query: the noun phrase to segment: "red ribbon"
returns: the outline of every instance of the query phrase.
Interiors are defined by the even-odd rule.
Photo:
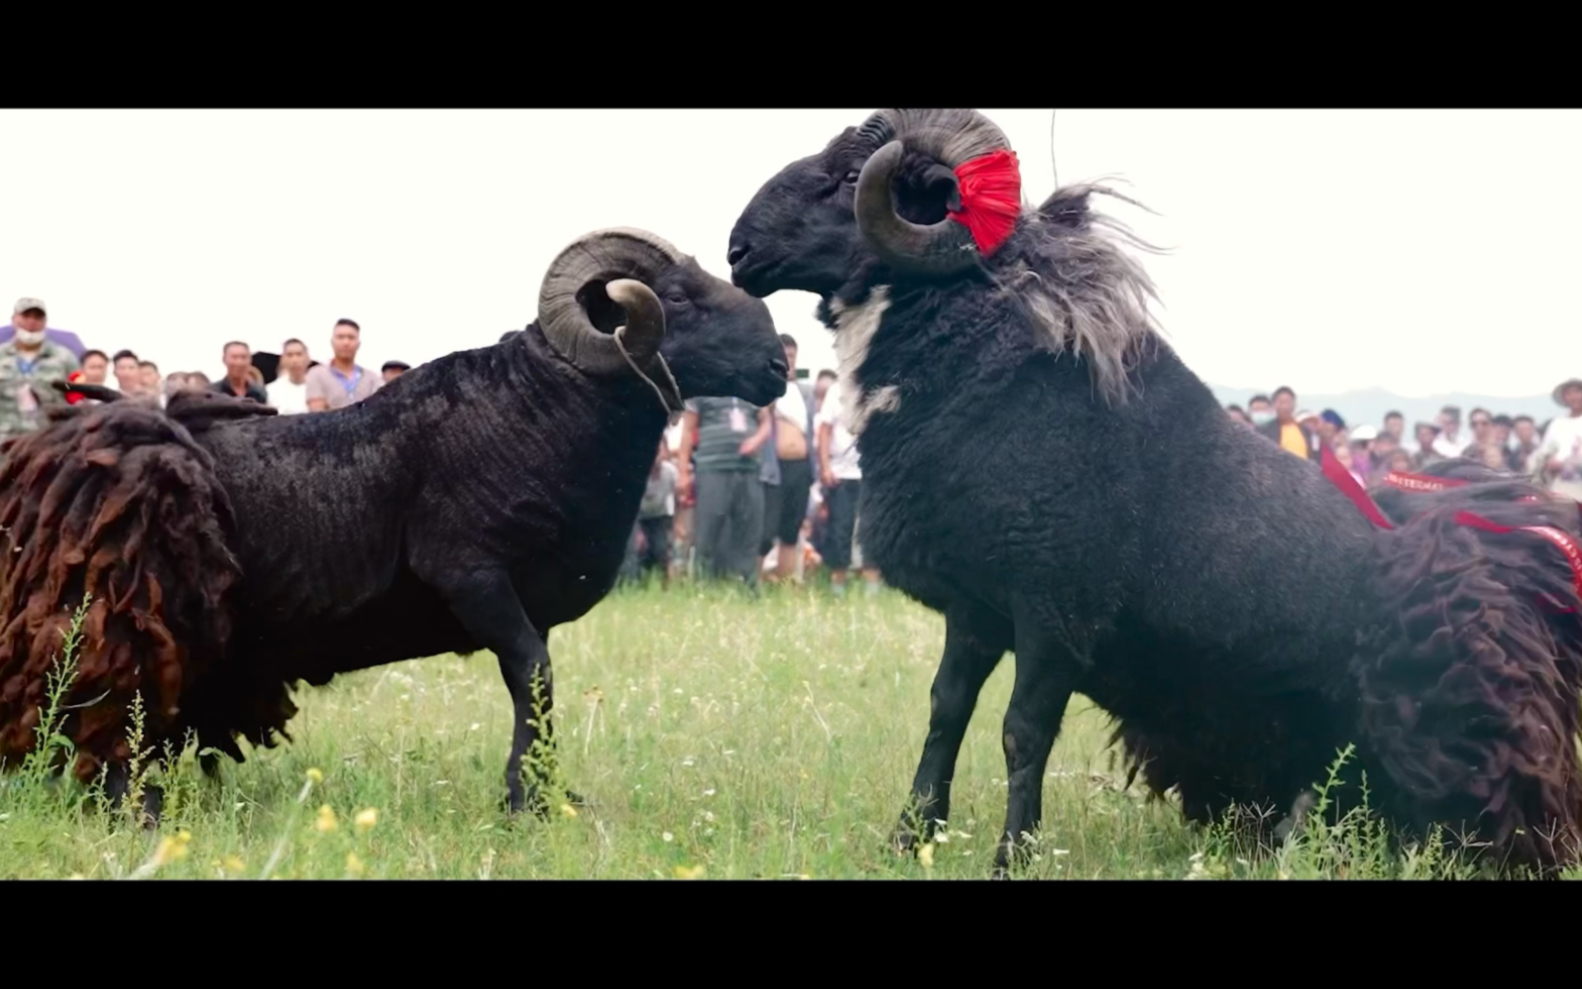
[[[1549,526],[1533,526],[1511,527],[1502,525],[1467,511],[1459,511],[1454,519],[1458,524],[1476,528],[1486,531],[1502,534],[1520,531],[1533,533],[1546,539],[1561,549],[1572,569],[1574,582],[1578,595],[1582,597],[1582,550],[1572,537],[1560,530]],[[1570,612],[1573,608],[1564,606],[1563,611]]]
[[[1010,237],[1021,210],[1021,180],[1018,161],[1014,151],[1002,149],[967,161],[955,169],[962,206],[962,210],[950,212],[948,216],[967,227],[983,256],[990,256]]]
[[[1571,567],[1578,596],[1582,598],[1582,547],[1568,534],[1551,526],[1531,526],[1513,527],[1505,526],[1463,509],[1453,519],[1458,524],[1498,534],[1506,534],[1519,531],[1533,533],[1549,541],[1561,550]],[[1375,525],[1388,529],[1393,528],[1373,501],[1345,468],[1341,466],[1330,449],[1325,447],[1322,464],[1325,475],[1342,490]],[[1408,491],[1439,491],[1464,486],[1467,481],[1391,471],[1383,479],[1386,484]],[[1524,496],[1521,501],[1536,502],[1540,500],[1537,496]],[[1572,607],[1563,606],[1558,609],[1567,613],[1574,611]]]
[[[1391,524],[1376,504],[1346,468],[1341,465],[1331,449],[1327,445],[1322,449],[1322,471],[1358,508],[1367,518],[1380,528],[1393,529]]]
[[[1466,485],[1464,480],[1440,478],[1427,475],[1390,471],[1384,476],[1383,482],[1404,490],[1423,491],[1439,491]]]
[[[82,401],[84,396],[80,392],[68,391],[65,396],[66,401],[70,404],[76,404]],[[67,379],[68,383],[81,381],[85,376],[83,371],[79,369],[70,373]]]

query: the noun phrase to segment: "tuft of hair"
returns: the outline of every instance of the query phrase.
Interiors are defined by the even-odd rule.
[[[1088,364],[1097,396],[1109,406],[1125,404],[1136,390],[1132,372],[1154,353],[1164,334],[1148,305],[1159,300],[1153,281],[1139,262],[1123,249],[1123,245],[1154,255],[1169,251],[1141,239],[1125,224],[1092,208],[1091,196],[1104,194],[1151,212],[1145,205],[1097,181],[1059,188],[1037,208],[1024,210],[1018,233],[988,268],[998,296],[1015,299],[1026,307],[1045,334],[1048,347],[1056,353],[1070,352]]]
[[[211,456],[193,436],[221,419],[276,413],[272,408],[219,395],[177,394],[164,411],[149,403],[129,401],[52,409],[44,427],[6,444],[0,476],[0,759],[11,768],[36,745],[35,729],[47,699],[48,679],[74,612],[87,594],[93,597],[82,628],[75,681],[62,703],[69,709],[61,730],[76,746],[75,776],[87,783],[103,765],[123,766],[130,757],[128,714],[135,694],[141,694],[146,714],[144,739],[157,744],[177,732],[182,697],[224,657],[231,630],[230,592],[242,573],[227,543],[233,524],[231,505],[217,478]]]

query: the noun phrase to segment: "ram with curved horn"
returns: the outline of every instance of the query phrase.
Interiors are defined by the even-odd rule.
[[[357,405],[330,412],[285,418],[267,406],[212,394],[177,394],[163,410],[128,400],[68,408],[8,449],[0,493],[0,759],[13,766],[30,747],[61,631],[86,592],[92,595],[63,733],[76,744],[75,774],[84,781],[105,769],[113,797],[126,791],[128,706],[139,691],[146,708],[145,743],[180,742],[186,734],[241,761],[237,738],[272,747],[296,711],[289,696],[299,680],[319,686],[348,671],[447,653],[494,652],[511,696],[515,723],[506,772],[509,809],[546,806],[536,778],[524,784],[522,756],[539,736],[550,739],[550,629],[585,615],[613,586],[662,431],[687,397],[733,395],[762,406],[784,393],[788,367],[769,310],[651,233],[615,228],[594,232],[568,246],[547,270],[536,320],[492,346],[456,352],[413,369]],[[157,789],[147,809],[157,817]]]
[[[1240,804],[1299,810],[1348,742],[1357,746],[1330,811],[1345,812],[1365,770],[1376,810],[1409,835],[1470,833],[1486,840],[1486,862],[1553,873],[1582,855],[1582,775],[1577,748],[1582,669],[1582,532],[1575,503],[1554,501],[1519,478],[1480,474],[1406,479],[1374,500],[1330,459],[1323,468],[1233,424],[1209,390],[1164,341],[1149,312],[1150,280],[1122,244],[1147,247],[1090,208],[1098,186],[1061,187],[1036,208],[1023,204],[1016,158],[1000,129],[973,110],[882,110],[767,180],[739,217],[727,247],[734,282],[759,298],[787,288],[819,294],[819,314],[834,332],[841,378],[826,398],[847,414],[862,459],[862,548],[890,583],[946,617],[946,634],[925,743],[894,843],[914,849],[948,816],[957,753],[983,683],[1008,650],[1017,669],[1002,733],[1010,792],[995,874],[1003,876],[1041,822],[1043,772],[1072,693],[1083,693],[1116,718],[1125,753],[1156,796],[1175,789],[1189,818],[1203,823]]]

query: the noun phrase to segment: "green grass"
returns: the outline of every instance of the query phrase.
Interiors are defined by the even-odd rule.
[[[8,776],[0,793],[0,878],[673,878],[987,878],[1007,800],[999,729],[1012,679],[1009,657],[987,683],[960,757],[949,829],[924,862],[888,853],[886,839],[904,800],[927,726],[929,689],[943,641],[943,620],[890,591],[869,600],[858,589],[841,601],[818,589],[766,589],[762,600],[679,583],[670,590],[618,591],[577,624],[556,630],[551,641],[557,697],[556,726],[565,781],[590,801],[582,810],[508,824],[501,807],[511,711],[493,656],[437,657],[354,674],[297,695],[302,711],[290,727],[298,741],[226,766],[219,785],[202,779],[190,749],[168,780],[164,822],[157,833],[143,832],[127,811],[106,814],[81,787],[48,785],[35,764]],[[1109,768],[1104,714],[1074,697],[1046,779],[1044,830],[1029,875],[1045,878],[1370,878],[1463,876],[1456,864],[1429,856],[1393,857],[1366,821],[1315,829],[1274,853],[1252,856],[1220,835],[1186,828],[1172,803],[1148,803]]]

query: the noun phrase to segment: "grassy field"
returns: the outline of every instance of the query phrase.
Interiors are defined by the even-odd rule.
[[[290,727],[299,742],[226,764],[220,785],[202,779],[191,751],[169,780],[165,819],[158,833],[143,832],[127,815],[103,814],[82,790],[12,775],[0,795],[0,878],[987,878],[1007,798],[998,730],[1012,679],[1009,658],[988,682],[961,755],[949,831],[919,859],[902,859],[885,848],[927,728],[929,687],[943,642],[942,620],[892,592],[836,600],[820,589],[769,589],[755,602],[732,590],[678,587],[618,591],[578,624],[556,630],[551,640],[557,691],[556,724],[566,782],[589,800],[586,807],[508,824],[501,809],[511,707],[492,655],[439,657],[360,673],[297,695],[302,712]],[[1045,782],[1045,832],[1029,875],[1044,878],[1346,878],[1435,877],[1460,874],[1454,863],[1427,856],[1392,857],[1366,824],[1313,832],[1273,854],[1249,856],[1218,835],[1186,828],[1172,804],[1147,802],[1110,770],[1105,744],[1107,719],[1081,696],[1073,700]]]

